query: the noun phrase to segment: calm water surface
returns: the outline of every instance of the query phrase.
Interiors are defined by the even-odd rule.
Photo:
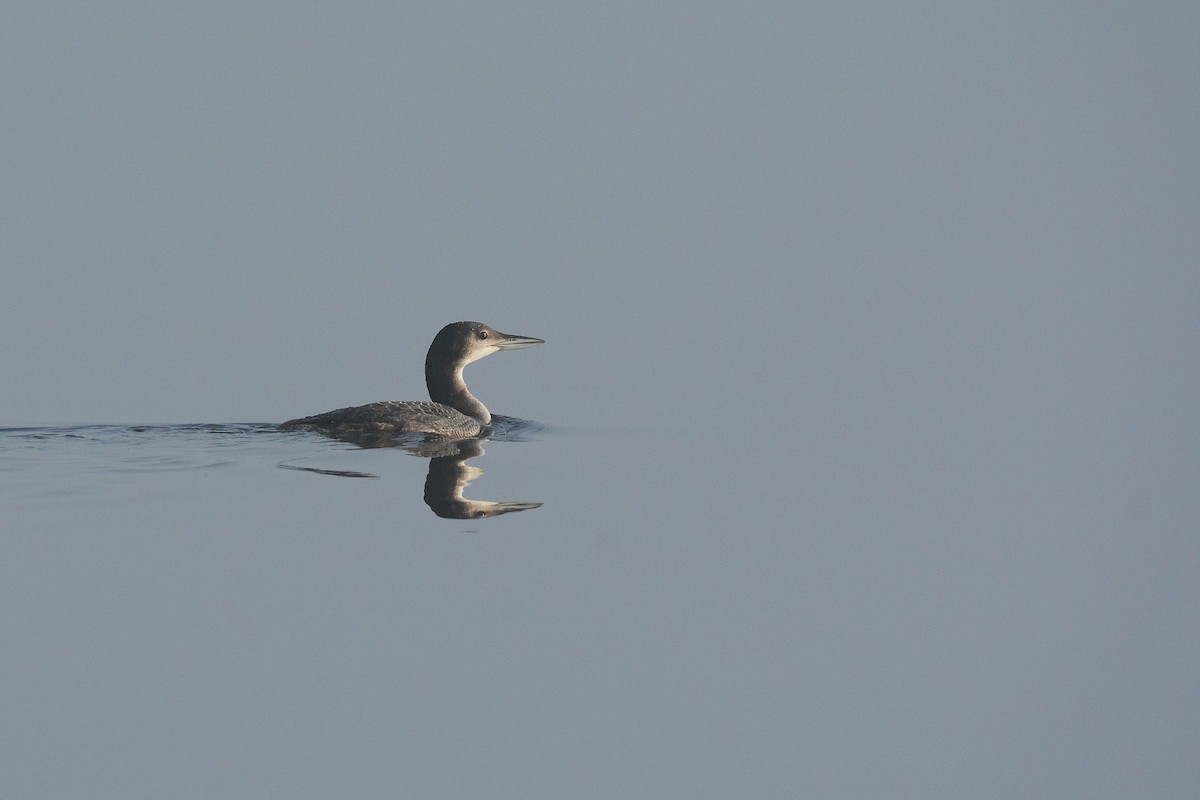
[[[991,462],[925,454],[927,472],[915,480],[892,458],[857,459],[851,440],[811,438],[809,459],[760,447],[745,434],[684,439],[588,430],[525,429],[468,453],[429,458],[396,448],[367,448],[248,425],[16,427],[0,431],[0,580],[6,685],[2,724],[8,779],[24,797],[64,797],[88,784],[91,796],[382,796],[411,787],[420,796],[790,796],[796,786],[835,796],[957,796],[962,792],[1013,797],[1052,783],[1066,796],[1118,797],[1121,787],[1159,782],[1172,797],[1184,784],[1155,777],[1154,763],[1181,758],[1192,723],[1186,706],[1170,702],[1193,683],[1194,637],[1164,647],[1165,631],[1194,632],[1194,560],[1161,489],[1106,500],[1086,478],[1060,484],[1058,495],[1041,493],[993,452]],[[510,513],[474,519],[440,518],[428,498],[521,503]]]
[[[1178,799],[1200,798],[1200,272],[1195,3],[855,5],[831,3],[427,4],[316,5],[130,4],[16,3],[0,24],[2,129],[4,275],[0,317],[0,798],[663,798]],[[471,364],[467,381],[488,407],[546,423],[456,451],[361,447],[255,424],[87,426],[80,422],[279,421],[366,402],[423,397],[422,360],[437,329],[467,318],[545,339],[537,349]]]

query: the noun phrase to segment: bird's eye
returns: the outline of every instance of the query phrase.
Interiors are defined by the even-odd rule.
[[[489,335],[487,330],[483,330],[478,332],[478,338],[482,340],[487,339]]]

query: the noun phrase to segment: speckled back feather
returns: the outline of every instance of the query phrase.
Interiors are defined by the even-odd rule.
[[[446,405],[429,401],[383,401],[362,406],[349,407],[289,421],[282,424],[281,429],[345,434],[354,433],[432,433],[453,438],[467,438],[479,435],[483,428],[478,421]]]

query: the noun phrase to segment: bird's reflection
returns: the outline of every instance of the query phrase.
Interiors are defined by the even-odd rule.
[[[475,500],[464,497],[464,492],[469,485],[483,474],[483,470],[467,463],[471,459],[484,455],[483,438],[455,439],[426,435],[400,436],[373,436],[356,435],[334,437],[366,449],[399,448],[419,457],[428,458],[430,462],[424,489],[424,501],[438,517],[457,519],[479,519],[541,507],[541,502],[510,502]],[[279,464],[283,468],[341,477],[379,477],[371,473],[285,464]]]
[[[440,517],[459,519],[476,519],[496,516],[507,513],[532,509],[542,506],[541,502],[506,502],[471,500],[463,496],[463,492],[470,483],[484,473],[481,469],[467,464],[467,460],[485,454],[479,439],[468,439],[455,442],[457,453],[438,456],[431,458],[425,485],[424,501]]]

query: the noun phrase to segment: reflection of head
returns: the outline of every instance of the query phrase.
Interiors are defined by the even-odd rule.
[[[456,442],[458,453],[431,458],[424,494],[425,503],[440,517],[457,519],[480,519],[540,507],[540,502],[499,502],[471,500],[463,497],[464,490],[471,482],[483,474],[482,470],[468,465],[467,460],[484,454],[481,441],[472,439]]]

